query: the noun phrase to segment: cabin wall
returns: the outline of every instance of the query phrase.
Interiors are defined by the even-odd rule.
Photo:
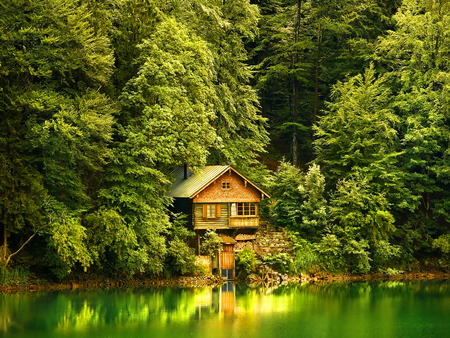
[[[235,202],[259,202],[261,199],[261,192],[249,183],[246,184],[245,180],[241,176],[230,170],[225,173],[213,182],[196,196],[192,199],[194,203],[212,203]],[[229,182],[229,189],[224,189],[222,183],[225,182]]]
[[[207,218],[203,217],[203,204],[194,204],[194,227],[197,229],[203,229],[201,228],[208,229],[213,228],[220,229],[224,229],[229,227],[229,210],[228,203],[218,203],[220,206],[220,217],[214,218]]]

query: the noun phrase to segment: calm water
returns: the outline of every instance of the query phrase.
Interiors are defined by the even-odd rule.
[[[53,292],[21,294],[0,294],[0,337],[10,338],[71,337],[114,338],[174,337],[229,338],[266,338],[299,337],[318,338],[323,337],[338,338],[391,337],[395,338],[450,337],[450,282],[384,282],[380,283],[364,283],[284,286],[276,289],[253,288],[229,285],[222,288],[185,289],[175,288],[91,291]]]

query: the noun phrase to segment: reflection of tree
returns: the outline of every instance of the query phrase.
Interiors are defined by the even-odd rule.
[[[88,332],[94,328],[101,331],[112,330],[119,327],[125,330],[138,327],[150,330],[169,330],[174,322],[179,327],[191,327],[201,320],[204,327],[214,326],[226,328],[229,322],[227,318],[232,314],[237,329],[246,325],[248,318],[255,320],[279,313],[285,316],[292,316],[306,322],[318,319],[320,313],[332,322],[338,316],[361,316],[361,325],[368,324],[367,319],[360,314],[362,309],[368,308],[374,316],[379,316],[388,330],[403,313],[414,311],[419,313],[421,309],[414,305],[425,299],[436,301],[435,311],[442,313],[450,310],[443,299],[450,299],[450,284],[441,282],[376,282],[312,284],[282,286],[276,289],[255,288],[239,285],[221,288],[194,288],[190,289],[176,288],[59,292],[20,294],[0,294],[0,335],[4,333],[13,337],[18,333],[45,332],[45,336],[51,337],[63,334],[69,335],[75,332]],[[324,307],[328,311],[322,314]]]

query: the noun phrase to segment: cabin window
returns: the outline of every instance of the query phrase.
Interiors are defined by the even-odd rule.
[[[230,190],[231,188],[231,182],[227,181],[223,181],[222,184],[222,189],[225,190]]]
[[[244,202],[246,203],[232,203],[231,208],[231,216],[256,216],[257,214],[257,204],[255,203],[248,203]]]
[[[203,217],[206,218],[220,218],[221,210],[221,205],[219,204],[203,204]]]

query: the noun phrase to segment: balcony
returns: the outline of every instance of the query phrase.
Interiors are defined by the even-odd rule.
[[[230,227],[240,227],[244,228],[249,227],[257,227],[261,224],[260,223],[259,217],[230,217]]]

